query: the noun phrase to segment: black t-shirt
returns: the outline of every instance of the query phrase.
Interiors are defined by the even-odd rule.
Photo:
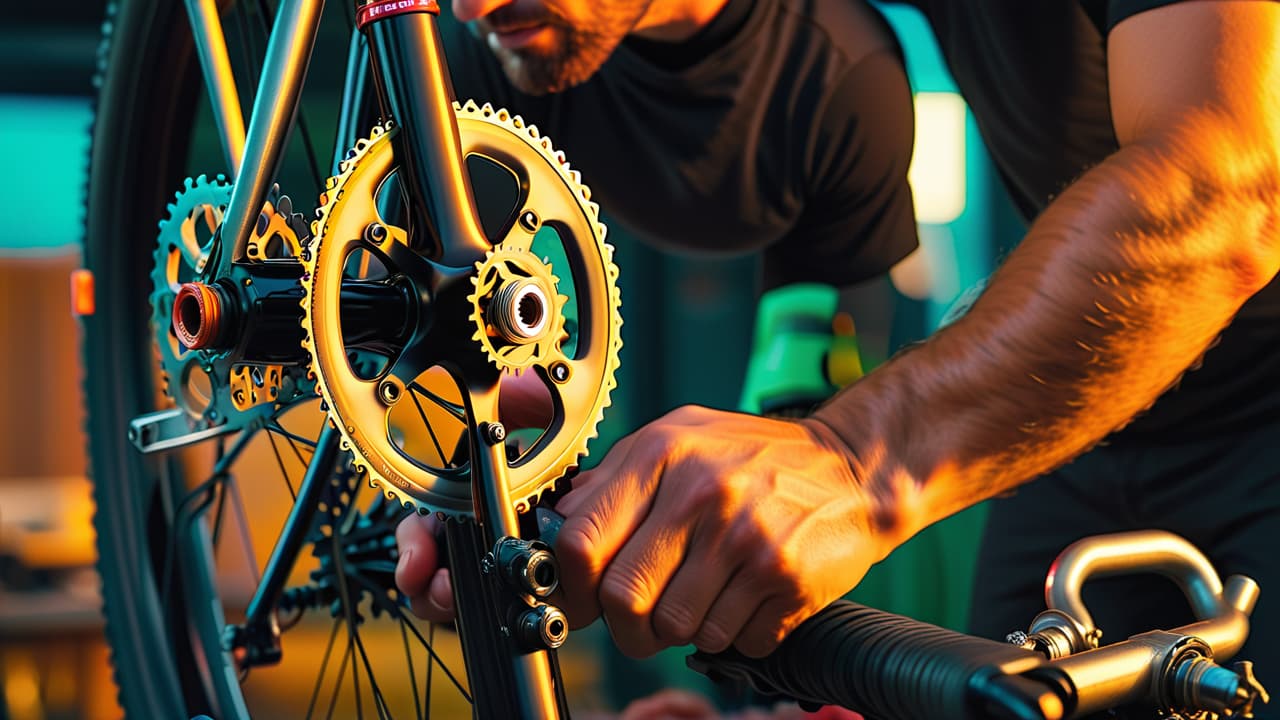
[[[953,75],[974,114],[984,140],[1010,194],[1028,221],[1075,178],[1119,148],[1111,120],[1107,82],[1105,34],[1120,21],[1138,13],[1176,0],[910,0],[929,20]],[[1189,373],[1149,411],[1114,437],[1112,441],[1177,442],[1280,417],[1280,283],[1277,279],[1248,302],[1216,347],[1206,354],[1202,369]]]
[[[731,0],[712,23],[684,44],[666,44],[629,38],[590,80],[556,95],[530,96],[511,88],[490,50],[466,28],[443,15],[440,23],[456,95],[513,109],[562,149],[608,217],[642,239],[665,249],[732,254],[761,252],[764,288],[808,280],[846,286],[881,274],[916,247],[916,227],[907,176],[914,130],[911,96],[895,38],[876,10],[860,0]]]

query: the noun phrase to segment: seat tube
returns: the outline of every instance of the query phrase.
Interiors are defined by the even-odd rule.
[[[246,243],[280,163],[288,135],[295,118],[323,7],[323,0],[281,0],[273,26],[244,144],[244,158],[237,171],[232,192],[222,225],[222,249],[218,262],[218,275],[223,276],[230,272],[232,263],[242,261]]]
[[[416,248],[448,266],[464,267],[481,260],[490,247],[477,218],[453,108],[453,90],[443,55],[436,18],[440,10],[436,0],[375,0],[357,5],[358,25],[368,34],[375,81],[383,112],[397,124],[399,131],[394,146],[410,208],[410,223]]]

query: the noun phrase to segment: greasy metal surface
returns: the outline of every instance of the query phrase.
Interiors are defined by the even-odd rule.
[[[231,350],[192,350],[183,345],[173,324],[174,306],[183,285],[209,286],[221,277],[209,263],[217,254],[221,226],[232,191],[224,177],[188,179],[169,206],[167,215],[160,223],[151,276],[151,324],[166,392],[186,417],[186,431],[171,415],[159,414],[136,419],[131,430],[134,444],[149,451],[178,447],[249,426],[275,412],[278,404],[292,402],[310,394],[310,387],[299,367],[246,363]],[[261,246],[277,251],[291,245],[298,246],[308,238],[296,236],[300,226],[288,200],[273,189],[256,223],[268,229],[276,241]],[[278,257],[264,257],[262,261],[298,262],[284,252]],[[234,273],[245,273],[242,265]]]
[[[1126,573],[1154,572],[1173,580],[1182,590],[1199,620],[1183,627],[1140,634],[1129,639],[1058,659],[1054,665],[1069,675],[1078,692],[1078,713],[1082,715],[1135,702],[1159,702],[1164,700],[1176,665],[1200,654],[1221,662],[1236,654],[1249,634],[1249,615],[1257,599],[1258,587],[1249,577],[1232,576],[1224,587],[1212,565],[1193,545],[1178,536],[1162,531],[1151,530],[1090,537],[1072,544],[1058,556],[1046,581],[1046,600],[1050,607],[1066,612],[1079,623],[1081,631],[1092,635],[1098,631],[1081,598],[1081,588],[1088,579]]]

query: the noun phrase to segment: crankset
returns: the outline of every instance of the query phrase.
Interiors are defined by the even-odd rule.
[[[502,446],[510,500],[518,512],[528,509],[577,464],[609,403],[621,342],[617,272],[596,207],[576,173],[536,129],[502,110],[470,103],[455,106],[464,155],[494,163],[515,178],[518,194],[491,237],[492,249],[472,267],[450,268],[418,253],[396,211],[402,207],[392,149],[396,128],[382,125],[357,145],[325,192],[311,243],[303,255],[303,329],[317,387],[355,465],[390,496],[423,513],[436,511],[455,516],[472,516],[472,432],[484,425],[487,441]],[[411,312],[397,318],[394,331],[368,338],[352,325],[364,301],[349,291],[354,286],[388,288],[409,300]],[[541,412],[519,414],[510,407],[538,404]],[[539,415],[533,423],[516,416]]]

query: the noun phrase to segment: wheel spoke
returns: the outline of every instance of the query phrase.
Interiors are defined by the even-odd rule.
[[[351,674],[357,718],[363,718],[362,702],[359,679],[359,670],[355,667],[356,663],[354,659],[355,655],[355,643],[356,631],[350,617],[351,612],[350,609],[345,607],[345,600],[344,603],[344,611],[348,616],[347,622],[348,640],[348,651],[347,655],[351,662]]]
[[[329,710],[325,720],[331,720],[336,707],[336,701],[342,684],[343,676],[344,676],[352,654],[352,643],[350,635],[350,631],[348,628],[347,649],[343,654],[343,658],[329,703]],[[357,692],[357,706],[359,702]]]
[[[335,618],[325,650],[318,675],[308,705],[306,716],[307,720],[310,720],[314,711],[316,701],[323,684],[323,680],[327,673],[328,662],[329,663],[337,633],[342,624],[340,619]]]
[[[428,674],[428,684],[430,684],[430,667],[438,663],[442,671],[462,696],[468,704],[473,703],[472,697],[457,678],[439,656],[430,641],[423,636],[412,620],[404,614],[399,606],[388,611],[402,621],[429,653],[430,660]],[[429,624],[432,637],[434,637],[434,624]]]
[[[236,513],[240,531],[240,539],[243,546],[255,586],[261,582],[261,572],[253,546],[248,520],[239,486],[235,481],[234,477],[229,477],[224,484],[230,485],[230,489],[233,496],[233,506]]]
[[[425,643],[428,651],[427,666],[425,685],[424,700],[428,709],[430,706],[433,681],[433,671],[435,663],[435,654],[433,648],[436,624],[428,622],[428,637]],[[424,714],[423,720],[427,720]]]
[[[410,385],[410,389],[415,391],[447,412],[464,424],[467,420],[467,414],[464,406],[447,400],[419,383],[415,382]]]
[[[344,513],[340,526],[335,526],[332,538],[332,554],[337,576],[337,585],[341,599],[342,609],[348,629],[348,655],[352,656],[355,651],[354,646],[358,640],[355,616],[355,609],[351,602],[351,594],[348,587],[347,576],[344,567],[344,555],[343,538],[346,533],[344,527],[348,518],[352,517],[352,510],[356,503],[353,494]],[[357,717],[363,717],[358,670],[353,667],[352,678],[357,713]]]
[[[296,491],[292,483],[287,469],[281,456],[275,440],[275,434],[268,428],[267,436],[271,449],[281,473],[281,475],[289,491],[291,499],[296,502],[297,498]]]
[[[390,718],[389,710],[387,709],[385,699],[378,685],[370,662],[362,640],[357,632],[354,637],[355,643],[364,666],[369,682],[377,710],[380,718]]]
[[[216,495],[217,493],[216,507],[214,514],[214,524],[212,534],[212,542],[215,552],[220,546],[220,540],[226,500],[227,490],[227,482],[221,482],[217,484]]]
[[[442,463],[447,467],[451,466],[451,460],[447,457],[432,425],[427,417],[426,413],[418,398],[419,392],[415,389],[419,387],[416,383],[410,387],[409,395],[417,409],[422,422],[428,433],[434,447]]]
[[[314,450],[316,445],[315,441],[311,439],[303,437],[287,430],[279,423],[278,419],[273,419],[267,426],[268,430],[288,440],[295,445],[302,445],[310,450]],[[304,460],[299,453],[299,460]]]
[[[416,673],[407,631],[402,620],[399,624],[405,653],[405,658],[408,665],[409,675],[409,683],[412,690],[415,706],[415,717],[423,717],[423,707],[416,680]]]

